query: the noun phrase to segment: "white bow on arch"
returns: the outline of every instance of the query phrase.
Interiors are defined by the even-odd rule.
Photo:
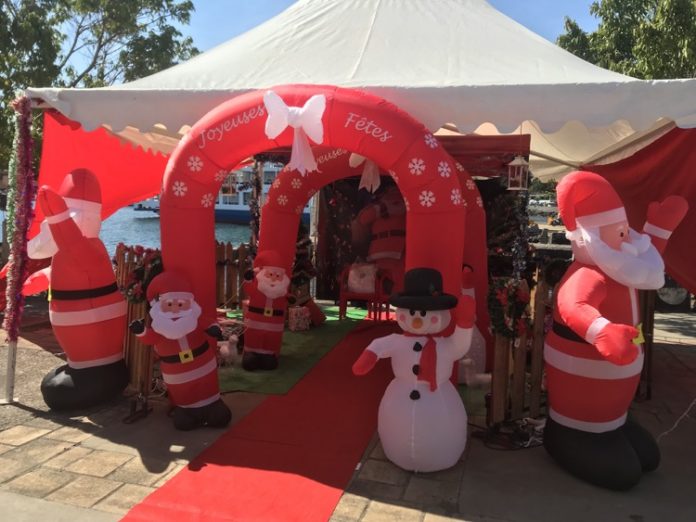
[[[350,167],[355,168],[362,164],[364,161],[365,165],[361,177],[359,185],[359,189],[364,188],[373,194],[379,187],[381,183],[379,169],[378,165],[373,161],[353,152],[349,158],[349,163]]]
[[[288,107],[279,95],[269,89],[264,96],[264,103],[268,115],[265,126],[265,133],[269,139],[274,139],[279,135],[289,126],[294,129],[294,135],[290,161],[287,166],[300,172],[303,177],[306,173],[318,170],[316,161],[312,152],[308,137],[314,142],[320,145],[323,141],[323,128],[322,119],[326,104],[326,99],[324,95],[315,95],[309,98],[303,107]]]

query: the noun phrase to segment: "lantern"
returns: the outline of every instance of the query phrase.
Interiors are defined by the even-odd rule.
[[[528,183],[529,165],[523,156],[517,155],[508,165],[508,183],[507,190],[528,190]]]

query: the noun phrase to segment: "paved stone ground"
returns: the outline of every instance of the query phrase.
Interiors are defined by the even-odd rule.
[[[417,474],[403,471],[386,460],[376,435],[330,520],[337,522],[407,521],[438,522],[449,520],[493,521],[622,520],[629,522],[696,520],[696,502],[693,498],[693,486],[696,482],[696,407],[687,415],[683,415],[696,394],[696,315],[668,314],[657,318],[656,339],[661,342],[654,351],[653,400],[635,404],[634,413],[640,422],[659,438],[663,456],[662,466],[628,493],[613,493],[585,485],[557,468],[542,448],[500,452],[486,446],[480,438],[471,438],[463,459],[454,468],[437,473]],[[37,518],[71,522],[116,520],[156,488],[162,485],[223,432],[219,430],[201,430],[185,433],[175,431],[167,417],[165,400],[153,400],[154,412],[145,419],[129,425],[121,422],[130,410],[127,396],[79,415],[57,414],[47,409],[40,396],[39,383],[46,372],[62,362],[55,355],[60,353],[40,305],[27,308],[18,357],[16,394],[18,403],[0,407],[0,520],[34,522]],[[265,399],[259,394],[235,393],[224,396],[236,422]],[[0,348],[0,376],[5,376],[6,346]]]

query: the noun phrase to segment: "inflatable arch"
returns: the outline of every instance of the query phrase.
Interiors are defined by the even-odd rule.
[[[332,148],[325,153],[330,161],[343,153],[347,164],[349,150],[370,159],[393,177],[405,200],[407,207],[406,269],[417,267],[432,267],[443,273],[444,291],[457,295],[459,291],[464,246],[465,208],[481,203],[472,181],[466,176],[467,183],[460,183],[461,169],[426,128],[392,104],[378,97],[355,90],[327,86],[289,85],[271,89],[290,107],[302,107],[313,95],[324,95],[326,103],[321,122],[323,129],[323,146]],[[198,121],[172,154],[166,169],[160,205],[162,253],[166,269],[179,271],[190,280],[205,316],[213,317],[215,312],[214,201],[221,184],[230,170],[252,155],[293,144],[293,129],[288,127],[274,139],[267,138],[265,131],[267,115],[263,99],[266,90],[242,95],[220,105]],[[291,268],[295,252],[295,240],[301,212],[307,201],[319,188],[336,179],[322,174],[322,148],[317,158],[318,170],[305,174],[287,170],[277,178],[262,211],[259,251],[274,250],[279,253],[288,272]],[[485,254],[485,231],[472,249]],[[480,276],[486,277],[484,264]]]

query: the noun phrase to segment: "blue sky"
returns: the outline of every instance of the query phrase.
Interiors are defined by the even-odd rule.
[[[181,29],[186,36],[193,37],[194,43],[201,51],[205,51],[238,35],[256,26],[286,9],[295,0],[194,0],[196,10],[192,15],[190,25]],[[589,7],[593,0],[488,0],[494,7],[528,28],[551,41],[563,32],[564,17],[568,16],[576,20],[585,31],[593,31],[598,23],[589,13]]]

